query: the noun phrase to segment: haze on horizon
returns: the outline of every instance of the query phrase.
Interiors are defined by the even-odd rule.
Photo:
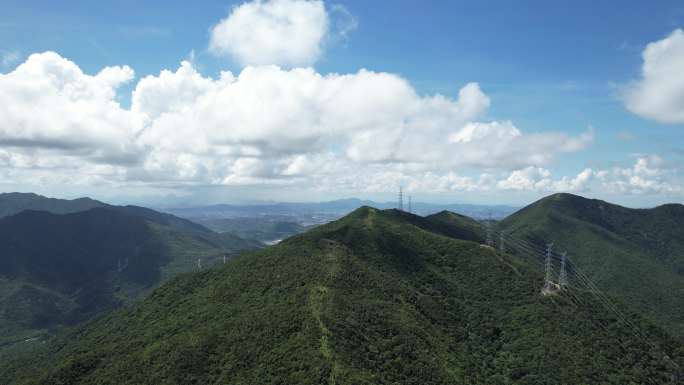
[[[192,8],[181,2],[157,3],[68,1],[61,4],[8,0],[0,17],[0,192],[29,191],[62,198],[87,196],[115,203],[198,204],[255,201],[324,201],[353,197],[383,201],[394,201],[399,185],[421,202],[522,205],[554,192],[569,192],[640,208],[684,199],[684,7],[678,2],[620,2],[619,6],[579,1],[569,6],[534,0],[514,7],[509,2],[435,2],[428,5],[405,1],[373,4],[354,0],[327,1],[293,0],[211,1]]]

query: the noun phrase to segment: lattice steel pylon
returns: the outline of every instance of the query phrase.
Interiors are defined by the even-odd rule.
[[[552,275],[552,249],[553,243],[547,244],[545,264],[545,281],[543,289],[544,292],[550,292],[553,290]]]

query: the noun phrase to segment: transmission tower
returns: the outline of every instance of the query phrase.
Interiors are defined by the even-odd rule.
[[[399,187],[398,204],[398,210],[403,211],[403,190],[402,186]]]
[[[499,238],[499,249],[501,253],[505,253],[506,251],[504,239],[504,234],[505,233],[501,232]]]
[[[411,213],[412,213],[412,196],[409,195],[408,198],[408,212]]]
[[[545,281],[544,285],[543,292],[551,292],[553,288],[552,279],[552,249],[553,243],[549,243],[546,250],[545,271]]]
[[[566,252],[563,252],[561,256],[561,262],[559,278],[559,285],[561,289],[565,289],[566,288],[568,284],[566,268]]]
[[[227,263],[226,262],[226,255],[223,255],[223,264]]]
[[[197,267],[199,271],[200,269],[200,272],[202,268],[201,265],[201,258],[198,258],[197,261]]]

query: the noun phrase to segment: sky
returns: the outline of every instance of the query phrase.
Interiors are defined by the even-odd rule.
[[[0,15],[0,191],[30,191],[57,197],[90,196],[116,203],[195,204],[262,200],[314,201],[353,197],[390,201],[401,185],[414,201],[521,205],[555,192],[569,192],[639,208],[684,200],[684,5],[679,1],[478,1],[326,1],[300,0],[205,1],[198,4],[176,1],[4,1]]]

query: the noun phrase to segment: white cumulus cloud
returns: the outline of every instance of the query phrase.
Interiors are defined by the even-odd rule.
[[[107,67],[94,75],[86,74],[74,63],[51,52],[31,56],[14,71],[0,75],[0,163],[4,182],[21,180],[62,183],[74,175],[73,183],[165,186],[206,185],[291,185],[303,188],[348,191],[393,191],[398,182],[428,191],[482,191],[500,188],[514,189],[514,179],[498,187],[499,173],[546,166],[560,153],[580,151],[593,141],[593,129],[576,136],[553,132],[527,133],[508,121],[485,121],[491,101],[476,82],[465,85],[452,96],[418,94],[408,81],[394,74],[364,70],[348,74],[321,74],[310,68],[283,69],[276,66],[248,66],[236,75],[225,71],[215,78],[203,76],[186,60],[178,68],[143,77],[134,87],[130,109],[117,103],[117,88],[133,79],[134,71],[127,66]],[[460,172],[484,168],[487,172],[475,177]],[[542,186],[537,181],[530,184],[518,179],[523,188]],[[559,179],[571,189],[575,189],[574,179]]]
[[[138,149],[133,136],[141,127],[136,115],[123,108],[115,101],[116,89],[133,78],[134,72],[129,66],[104,68],[96,75],[85,75],[76,64],[52,52],[32,55],[12,72],[0,75],[0,145],[28,151],[37,148],[47,149],[53,152],[104,162],[128,162],[137,156]]]
[[[461,88],[456,99],[440,95],[419,96],[406,80],[393,74],[363,70],[353,74],[320,74],[309,68],[286,70],[273,66],[247,67],[237,77],[225,71],[218,79],[203,78],[186,62],[176,72],[164,71],[158,76],[149,76],[140,81],[134,92],[132,109],[146,117],[149,123],[137,140],[152,150],[146,169],[163,170],[169,178],[204,177],[209,181],[225,183],[230,173],[278,179],[313,171],[305,163],[322,159],[321,154],[334,154],[336,162],[347,162],[358,166],[370,164],[399,167],[416,172],[436,171],[447,172],[458,167],[485,167],[502,169],[547,164],[558,153],[579,151],[593,141],[593,131],[574,137],[556,133],[525,134],[508,122],[471,123],[485,114],[491,102],[476,83],[471,83]],[[189,163],[204,171],[195,174],[184,171],[174,176],[172,170],[185,170]],[[193,160],[178,158],[177,154],[191,155]],[[251,167],[232,167],[235,162]]]
[[[449,151],[457,153],[462,165],[492,168],[518,168],[530,165],[546,165],[559,153],[570,153],[584,149],[594,141],[594,131],[591,127],[585,132],[575,137],[569,136],[563,133],[551,132],[523,134],[511,121],[494,121],[492,122],[470,122],[457,131],[453,132],[449,137],[450,146]]]
[[[677,29],[664,39],[648,44],[642,54],[643,60],[642,77],[628,86],[623,91],[623,98],[628,110],[643,117],[665,123],[684,123],[684,31]]]
[[[287,67],[306,66],[313,64],[321,55],[323,42],[329,30],[329,18],[323,1],[313,0],[255,0],[235,7],[228,16],[212,28],[209,47],[210,51],[218,55],[229,55],[244,65],[278,65]],[[345,35],[350,27],[346,26],[344,30]]]
[[[680,193],[684,191],[682,186],[680,170],[674,165],[667,162],[661,157],[656,154],[638,156],[633,166],[624,168],[616,167],[598,172],[597,175],[607,190],[619,193],[635,194],[656,193]]]
[[[588,190],[591,183],[596,173],[590,168],[586,168],[572,178],[565,176],[559,179],[553,179],[552,174],[549,170],[539,167],[528,166],[522,169],[513,171],[508,177],[497,182],[497,187],[502,190],[512,190],[538,192],[544,193],[557,192],[580,192]]]

